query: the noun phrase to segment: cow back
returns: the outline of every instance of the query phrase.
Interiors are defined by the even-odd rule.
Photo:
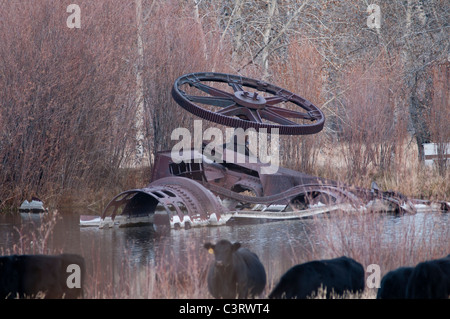
[[[446,299],[450,297],[450,255],[446,257],[439,259],[427,261],[420,263],[415,267],[410,276],[406,288],[406,298],[411,299]]]
[[[344,256],[339,258],[324,260],[313,261],[298,265],[291,268],[282,276],[279,282],[269,296],[269,298],[305,299],[317,292],[319,288],[323,287],[326,291],[327,298],[329,298],[333,292],[340,295],[346,291],[355,292],[364,290],[364,271],[363,266],[352,259]]]
[[[60,298],[75,298],[82,297],[83,293],[83,282],[85,274],[85,263],[82,256],[71,254],[63,254],[61,255],[20,255],[4,256],[0,257],[0,298],[26,298],[41,297],[49,299]],[[69,287],[68,283],[68,279],[71,273],[69,265],[76,265],[80,276],[79,281],[81,286],[77,287]]]
[[[391,271],[384,275],[380,283],[380,287],[377,293],[377,299],[402,299],[406,298],[406,286],[408,282],[410,276],[414,268],[412,267],[401,267]]]
[[[245,274],[245,278],[242,279],[241,282],[246,282],[247,290],[248,297],[254,297],[262,293],[265,287],[266,283],[266,274],[265,269],[258,256],[247,248],[239,248],[235,253],[239,258],[243,262],[239,262],[240,266],[239,273]]]

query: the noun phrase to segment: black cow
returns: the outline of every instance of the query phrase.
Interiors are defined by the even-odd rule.
[[[406,287],[409,279],[414,267],[401,267],[387,273],[382,279],[377,294],[377,299],[406,299]]]
[[[268,298],[305,299],[318,291],[321,286],[326,290],[326,297],[329,298],[333,292],[338,295],[342,295],[346,291],[354,293],[362,291],[365,285],[364,277],[364,269],[362,265],[350,258],[343,256],[343,257],[327,260],[313,261],[294,266],[287,271],[281,278],[279,282],[270,294]]]
[[[72,299],[82,297],[83,293],[83,281],[85,274],[85,265],[84,258],[78,255],[70,254],[64,254],[60,255],[22,255],[0,256],[0,299],[11,298],[26,298],[41,297],[49,299],[64,298]]]
[[[266,273],[264,268],[257,255],[246,248],[241,247],[240,242],[232,243],[226,240],[220,240],[215,245],[207,242],[204,246],[210,253],[214,253],[215,260],[210,266],[207,279],[208,281],[208,288],[213,297],[229,299],[236,298],[251,298],[260,295],[264,289],[266,284]]]
[[[450,255],[444,258],[427,261],[420,263],[415,267],[410,276],[406,288],[406,298],[411,299],[446,299],[450,297]]]

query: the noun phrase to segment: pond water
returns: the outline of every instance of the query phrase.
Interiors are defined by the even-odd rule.
[[[227,239],[233,242],[239,241],[244,246],[258,253],[261,259],[272,258],[284,259],[283,254],[290,254],[292,249],[291,244],[295,243],[296,249],[302,248],[306,251],[313,245],[311,241],[314,236],[314,221],[310,219],[269,222],[250,221],[246,222],[235,222],[224,226],[171,230],[168,234],[162,235],[156,234],[151,225],[134,227],[115,228],[79,227],[79,214],[68,212],[62,212],[58,217],[52,229],[51,235],[45,240],[46,219],[33,215],[10,214],[0,215],[0,253],[4,254],[16,252],[33,253],[41,253],[40,246],[34,249],[35,241],[46,241],[45,249],[51,252],[77,253],[87,257],[100,253],[103,264],[117,261],[125,252],[132,263],[149,263],[159,256],[169,253],[183,257],[193,249],[201,248],[205,242],[215,242],[221,239]]]
[[[376,241],[375,247],[394,246],[398,243],[413,242],[409,250],[420,250],[438,247],[444,253],[450,253],[450,213],[418,213],[414,215],[397,216],[382,214],[368,214],[362,217],[357,215],[344,218],[330,214],[319,217],[296,220],[269,222],[233,223],[225,226],[172,230],[167,234],[160,236],[155,233],[151,225],[125,228],[100,229],[96,227],[79,227],[79,214],[71,211],[60,212],[50,232],[46,222],[38,218],[16,214],[0,214],[0,254],[25,253],[77,253],[85,257],[88,271],[110,267],[120,269],[125,259],[128,264],[142,265],[155,263],[162,258],[173,258],[175,264],[180,261],[197,256],[208,255],[203,248],[204,243],[227,239],[233,242],[238,241],[244,246],[256,252],[271,275],[277,277],[296,262],[305,262],[313,256],[330,256],[329,249],[353,251],[358,243]]]

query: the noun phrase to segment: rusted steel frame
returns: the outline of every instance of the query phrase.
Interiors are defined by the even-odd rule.
[[[101,218],[104,219],[107,217],[111,217],[114,221],[114,219],[117,213],[118,208],[124,205],[129,202],[129,200],[137,193],[141,191],[138,189],[131,189],[133,190],[128,190],[120,193],[110,200],[110,201],[105,208],[102,213]],[[112,213],[108,214],[107,215],[108,211],[112,208],[113,209]]]
[[[223,208],[217,200],[214,194],[213,194],[199,182],[183,177],[167,177],[155,181],[149,184],[149,186],[159,186],[166,187],[170,185],[173,186],[178,186],[180,190],[193,197],[186,198],[196,206],[200,207],[204,207],[205,211],[219,213],[219,214],[223,212]]]
[[[412,202],[409,198],[402,194],[398,192],[392,191],[381,191],[377,189],[366,189],[355,187],[351,189],[357,197],[363,199],[367,202],[377,199],[379,200],[386,201],[397,207],[399,213],[415,213],[416,211]]]
[[[442,201],[434,201],[430,200],[418,199],[413,198],[411,201],[414,205],[418,205],[433,206],[433,205],[438,206],[440,211],[443,212],[450,212],[450,202]]]
[[[243,202],[254,204],[266,204],[268,205],[276,203],[283,202],[287,205],[289,201],[298,196],[314,192],[319,192],[335,197],[337,202],[345,202],[352,203],[355,205],[361,205],[363,204],[361,200],[353,194],[337,187],[329,185],[321,185],[317,184],[305,185],[299,185],[278,194],[260,197],[249,196],[243,195],[222,187],[216,185],[204,183],[204,186],[208,188],[215,193],[222,196]]]
[[[179,204],[185,205],[187,214],[191,220],[208,220],[211,214],[215,213],[217,219],[220,219],[220,215],[224,212],[224,208],[220,204],[214,195],[200,184],[192,180],[181,177],[166,177],[149,184],[146,188],[129,190],[121,193],[112,199],[105,209],[102,215],[103,219],[108,216],[107,213],[112,206],[113,211],[109,216],[114,220],[120,206],[125,206],[124,211],[128,205],[132,202],[138,194],[143,194],[149,196],[155,200],[153,210],[157,205],[157,203],[162,204],[167,212],[172,212],[168,205],[172,205],[175,209],[180,221],[184,221],[185,213],[181,211]],[[154,210],[147,213],[154,213]],[[134,215],[131,211],[129,215]]]
[[[183,204],[186,208],[188,213],[187,215],[191,218],[198,218],[202,215],[204,220],[205,214],[200,214],[198,210],[202,207],[193,207],[184,201],[178,196],[174,197],[166,196],[168,197],[159,197],[154,193],[162,189],[158,188],[153,187],[149,188],[145,188],[127,191],[120,194],[116,197],[119,197],[124,194],[131,195],[119,201],[115,201],[118,203],[114,207],[114,211],[110,216],[113,221],[116,216],[118,207],[122,206],[126,207],[133,199],[135,195],[143,194],[152,198],[157,202],[153,208],[148,211],[148,215],[157,213],[155,209],[158,203],[163,206],[170,220],[174,218],[173,210],[169,208],[170,204],[175,210],[176,214],[181,222],[184,220],[184,212],[182,212],[178,204],[179,203]],[[102,215],[102,219],[109,217],[105,214],[108,210],[108,206]],[[177,191],[169,186],[167,189],[176,193]],[[129,216],[133,218],[133,212],[130,212]],[[122,215],[125,213],[123,211]]]
[[[159,188],[143,188],[137,189],[128,190],[119,194],[111,200],[104,210],[101,217],[103,219],[107,217],[111,217],[112,221],[116,217],[118,212],[118,208],[125,205],[124,209],[132,200],[136,200],[135,196],[141,194],[149,196],[155,200],[156,206],[158,202],[164,206],[167,211],[168,209],[167,204],[175,204],[177,198],[174,198],[170,201],[168,200],[169,196],[165,195],[157,195],[154,193],[162,190]],[[108,210],[113,207],[112,213],[108,214]],[[134,215],[131,211],[129,215]],[[124,212],[121,213],[124,214]]]
[[[386,201],[397,207],[400,213],[414,213],[415,211],[411,201],[406,197],[399,193],[390,191],[388,192],[379,192],[375,193],[370,190],[358,188],[350,189],[337,185],[311,184],[299,185],[278,194],[261,197],[248,196],[236,193],[232,191],[216,185],[208,184],[204,186],[209,188],[214,192],[225,197],[244,202],[254,204],[269,204],[283,202],[287,205],[294,198],[301,195],[305,195],[317,192],[331,196],[335,198],[337,203],[342,203],[347,202],[356,207],[365,205],[370,201],[376,199]]]

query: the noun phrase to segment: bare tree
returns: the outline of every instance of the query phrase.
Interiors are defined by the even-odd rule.
[[[134,113],[128,111],[131,99],[129,92],[135,92],[132,68],[135,62],[125,63],[125,57],[133,61],[131,37],[135,30],[122,27],[120,21],[130,18],[131,8],[125,3],[118,8],[107,2],[80,2],[83,20],[81,29],[69,29],[65,22],[67,17],[65,5],[47,1],[41,2],[37,7],[33,1],[5,1],[1,4],[0,21],[1,44],[0,49],[0,182],[0,196],[4,203],[19,201],[33,194],[45,198],[73,191],[94,190],[109,184],[116,178],[112,171],[120,166],[126,154],[126,149],[133,134],[130,119]],[[120,8],[120,15],[111,14]]]
[[[174,102],[171,96],[171,89],[176,79],[183,74],[208,70],[215,68],[217,72],[229,71],[226,64],[229,59],[226,55],[227,50],[215,51],[219,45],[226,49],[226,43],[220,43],[220,30],[215,28],[216,16],[212,13],[205,17],[197,11],[199,3],[190,1],[180,6],[177,1],[156,2],[145,23],[144,36],[144,48],[145,54],[144,69],[145,93],[144,97],[146,114],[147,139],[153,153],[170,148],[174,142],[170,140],[172,130],[178,127],[192,128],[194,116],[187,112],[181,111],[180,107]],[[205,53],[205,43],[207,51]]]
[[[134,166],[138,167],[141,166],[144,156],[144,130],[145,132],[144,123],[144,85],[143,74],[144,52],[144,46],[142,38],[143,36],[143,23],[142,0],[135,0],[136,12],[137,45],[136,77],[136,117],[135,121],[136,137],[135,136],[136,142]]]
[[[419,158],[424,161],[423,144],[430,141],[430,129],[426,121],[427,115],[429,111],[432,91],[434,86],[433,79],[428,73],[427,66],[439,61],[443,61],[448,58],[450,47],[448,39],[450,38],[450,31],[447,24],[450,7],[443,1],[416,0],[408,0],[406,3],[406,12],[404,34],[404,45],[403,49],[405,61],[404,63],[406,71],[405,75],[409,90],[409,100],[410,114],[419,151]]]
[[[327,63],[327,70],[328,78],[326,92],[328,96],[327,108],[338,118],[345,107],[341,99],[346,89],[340,80],[344,70],[363,59],[368,66],[382,53],[386,53],[386,64],[393,59],[389,58],[401,53],[402,59],[402,82],[406,83],[404,95],[408,102],[409,114],[419,150],[419,156],[423,160],[423,150],[422,143],[430,140],[430,132],[425,120],[432,91],[434,86],[432,80],[427,72],[427,66],[446,59],[449,51],[449,29],[444,22],[448,20],[449,8],[444,1],[419,0],[397,1],[377,1],[382,13],[382,17],[380,29],[372,30],[366,24],[368,1],[357,2],[345,1],[338,2],[324,0],[315,2],[314,10],[308,12],[312,18],[302,20],[304,29],[311,39],[316,39],[319,49]]]
[[[437,152],[437,159],[435,159],[438,169],[439,175],[444,176],[449,167],[450,141],[450,87],[449,83],[450,73],[450,61],[446,61],[442,63],[437,63],[429,67],[433,83],[434,89],[432,92],[430,110],[428,114],[426,123],[430,129],[430,134],[431,140],[435,143]]]
[[[327,124],[324,135],[330,144],[338,139],[355,144],[345,155],[363,172],[371,167],[381,170],[388,170],[397,160],[407,121],[423,159],[422,143],[433,140],[441,144],[448,142],[448,110],[449,5],[447,0],[376,0],[381,12],[380,27],[373,29],[367,23],[369,1],[295,0],[220,0],[158,1],[154,0],[116,1],[77,1],[82,13],[82,29],[69,29],[65,24],[67,16],[65,4],[43,0],[37,5],[31,0],[18,1],[0,0],[0,198],[15,202],[32,193],[43,193],[49,196],[81,189],[97,189],[103,184],[112,184],[119,179],[117,171],[127,161],[142,165],[147,151],[151,162],[153,153],[170,147],[173,143],[170,138],[173,129],[180,126],[192,128],[194,116],[181,110],[172,99],[170,91],[176,78],[185,73],[209,70],[265,78],[304,96],[326,112]],[[286,161],[297,158],[293,165],[311,171],[317,151],[314,137],[301,140],[287,138],[283,145]],[[367,153],[357,154],[358,147]]]

